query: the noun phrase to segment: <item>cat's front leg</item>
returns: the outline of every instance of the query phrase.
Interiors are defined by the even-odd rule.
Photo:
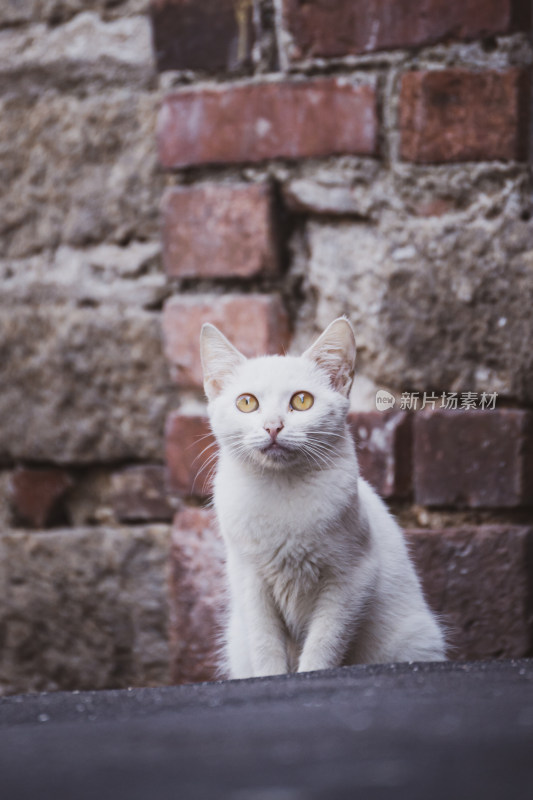
[[[263,582],[254,573],[248,573],[244,598],[252,668],[254,677],[288,673],[287,636],[284,625],[276,609],[270,592]]]
[[[239,566],[239,590],[236,594],[235,598],[245,619],[248,644],[248,651],[251,664],[253,677],[257,678],[266,675],[279,675],[288,671],[287,648],[287,634],[283,623],[278,613],[269,589],[250,564],[241,564]]]
[[[231,678],[257,677],[288,672],[287,633],[284,625],[277,612],[270,592],[259,574],[253,557],[244,557],[231,546],[231,539],[227,538],[228,547],[226,564],[230,595],[230,612],[226,634],[225,650],[227,667]]]
[[[370,564],[358,569],[356,577],[346,575],[334,581],[328,581],[321,589],[312,614],[307,634],[298,664],[298,672],[315,671],[340,666],[350,644],[354,638],[372,590],[374,582],[374,572]]]

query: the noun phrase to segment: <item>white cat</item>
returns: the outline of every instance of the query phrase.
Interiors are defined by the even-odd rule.
[[[359,475],[355,449],[346,421],[356,353],[354,332],[345,318],[336,319],[301,357],[271,355],[247,360],[215,327],[207,323],[202,329],[201,352],[210,421],[220,450],[214,486],[214,505],[226,547],[230,605],[225,645],[226,671],[234,679],[363,663],[444,659],[444,636],[426,603],[401,532],[379,497]]]

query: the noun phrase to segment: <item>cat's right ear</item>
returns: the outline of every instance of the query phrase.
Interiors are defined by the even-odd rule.
[[[204,389],[208,400],[213,400],[222,390],[226,379],[235,369],[239,365],[247,359],[241,354],[215,326],[206,322],[202,327],[200,339],[200,350],[204,379]]]

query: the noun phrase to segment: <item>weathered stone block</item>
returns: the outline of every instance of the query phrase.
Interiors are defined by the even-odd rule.
[[[349,418],[352,432],[356,443],[360,474],[374,487],[381,497],[390,498],[390,497],[401,498],[410,495],[412,484],[412,417],[405,412],[383,411],[352,413]]]
[[[49,524],[56,522],[57,518],[61,519],[60,503],[68,490],[73,484],[72,478],[66,471],[55,469],[39,469],[19,468],[14,472],[11,482],[11,505],[16,521],[34,528],[41,528]]]
[[[67,495],[64,505],[66,524],[76,528],[90,525],[115,526],[119,524],[132,524],[170,521],[180,506],[180,499],[167,487],[166,468],[161,464],[136,464],[119,469],[111,464],[105,465],[99,464],[70,472],[74,475],[74,485]]]
[[[110,498],[112,511],[117,519],[123,522],[171,521],[176,510],[177,502],[169,490],[167,484],[165,467],[161,465],[134,465],[114,473],[111,477],[110,486]]]
[[[166,97],[159,115],[158,126],[159,157],[163,166],[170,168],[196,164],[253,162],[276,158],[303,158],[345,153],[376,155],[378,147],[378,123],[375,91],[373,85],[352,83],[346,78],[318,78],[310,80],[257,83],[234,86],[215,86],[180,90]]]
[[[383,169],[383,165],[376,159],[345,156],[334,161],[303,163],[282,182],[283,199],[290,210],[300,213],[361,217],[378,220],[383,210],[395,202],[393,177],[390,172]]]
[[[211,433],[207,416],[192,415],[176,411],[169,415],[166,425],[166,461],[168,470],[169,486],[180,494],[205,496],[211,492],[211,483],[210,478],[216,462],[216,455],[217,451],[214,437]]]
[[[169,609],[167,586],[170,540],[170,529],[164,525],[141,528],[121,529],[93,528],[49,531],[41,535],[34,533],[13,533],[0,536],[0,628],[2,643],[0,654],[0,692],[5,693],[58,690],[93,689],[166,684],[170,679],[170,654],[168,637]]]
[[[172,682],[179,683],[213,680],[219,677],[220,666],[218,652],[225,610],[224,546],[217,530],[213,511],[197,508],[189,508],[178,513],[174,521],[172,536],[172,625],[171,642],[173,658],[172,667]]]
[[[5,0],[0,9],[0,24],[5,25],[16,25],[29,22],[45,22],[57,25],[70,19],[75,15],[93,6],[99,13],[102,19],[109,19],[147,13],[150,0],[113,0],[107,2],[100,0]]]
[[[462,660],[494,658],[498,657],[513,658],[527,657],[533,655],[533,618],[531,604],[533,581],[533,529],[529,527],[489,526],[436,530],[413,530],[408,532],[410,548],[422,580],[427,598],[433,610],[439,613],[448,630],[449,658]]]
[[[276,273],[278,265],[277,245],[270,187],[265,184],[226,184],[206,183],[188,187],[175,187],[167,189],[162,201],[164,261],[167,273],[174,277],[221,277],[225,278],[244,277],[248,278]]]
[[[22,259],[7,259],[0,262],[0,279],[2,286],[0,305],[11,306],[15,303],[33,304],[37,306],[47,303],[71,303],[81,306],[94,306],[104,303],[111,303],[115,306],[138,306],[150,309],[159,307],[170,292],[160,262],[161,245],[157,242],[135,242],[123,247],[113,244],[102,244],[95,247],[79,249],[66,246]]]
[[[530,412],[512,409],[490,410],[471,409],[467,410],[439,410],[426,414],[416,414],[414,424],[414,485],[416,502],[423,505],[436,506],[497,508],[533,505],[533,417]]]
[[[159,70],[197,70],[213,72],[236,69],[249,60],[255,36],[252,22],[253,2],[236,3],[232,0],[205,0],[201,3],[192,3],[188,0],[150,0],[155,52]],[[242,17],[239,22],[237,9],[240,5]]]
[[[392,0],[332,0],[283,0],[285,20],[293,39],[290,55],[294,59],[313,57],[335,57],[395,48],[418,47],[443,40],[456,39],[471,39],[502,34],[519,29],[527,30],[530,17],[529,3],[518,0],[468,0],[458,4],[447,0],[416,0],[412,2]]]
[[[202,373],[199,350],[199,340],[202,323],[209,322],[216,325],[246,356],[251,356],[282,352],[288,343],[289,327],[287,315],[279,295],[219,295],[175,296],[165,303],[163,315],[163,328],[165,340],[165,352],[174,369],[176,379],[181,387],[202,387]]]
[[[22,93],[32,89],[59,88],[63,90],[82,87],[94,89],[119,85],[127,85],[138,90],[153,87],[155,74],[151,44],[149,20],[144,16],[128,16],[110,21],[103,20],[97,12],[83,11],[61,25],[34,24],[0,30],[0,88],[17,86]]]
[[[529,119],[529,79],[525,72],[515,69],[502,73],[493,71],[475,72],[462,69],[407,72],[402,79],[400,95],[400,111],[401,157],[406,160],[424,163],[483,160],[527,160]]]
[[[128,459],[157,461],[163,457],[163,431],[165,418],[175,399],[162,347],[159,314],[105,307],[97,309],[73,309],[68,306],[0,309],[0,382],[3,388],[0,394],[0,460],[52,461],[61,464],[100,462]]]
[[[394,214],[400,220],[408,216],[429,217],[453,214],[468,214],[468,224],[483,216],[495,219],[506,210],[512,213],[508,220],[516,220],[520,213],[528,214],[529,176],[525,164],[494,162],[478,162],[423,166],[401,161],[388,166],[375,159],[346,156],[340,158],[317,162],[303,162],[289,172],[279,171],[284,202],[294,212],[343,217],[346,223],[351,215],[353,222],[366,219],[389,226],[394,223]],[[456,220],[448,215],[446,221],[449,225]]]
[[[52,89],[43,92],[40,86],[38,96],[10,91],[0,97],[1,136],[3,144],[0,160],[2,179],[0,186],[0,257],[20,258],[63,244],[81,247],[107,240],[119,244],[137,240],[157,239],[159,235],[159,205],[162,188],[162,176],[158,175],[157,159],[154,149],[156,110],[159,100],[157,93],[133,92],[128,88],[94,92],[79,97]]]

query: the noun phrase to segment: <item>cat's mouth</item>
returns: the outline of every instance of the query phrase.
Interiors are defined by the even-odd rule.
[[[270,441],[265,445],[260,448],[261,453],[275,458],[284,457],[289,454],[290,450],[287,446],[277,441]]]
[[[263,467],[269,467],[273,469],[280,469],[285,468],[294,463],[296,452],[293,446],[285,442],[275,441],[269,440],[268,442],[264,442],[256,448],[256,457],[259,463]]]

